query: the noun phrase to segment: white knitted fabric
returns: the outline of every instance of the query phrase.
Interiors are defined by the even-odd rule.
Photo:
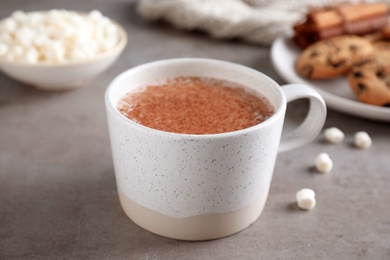
[[[361,2],[363,1],[327,0],[140,0],[138,7],[138,11],[140,15],[149,20],[164,20],[172,24],[178,28],[189,30],[197,29],[207,32],[213,37],[223,39],[239,38],[245,41],[259,44],[268,45],[280,34],[291,30],[292,25],[304,17],[309,7],[340,3],[341,2]]]

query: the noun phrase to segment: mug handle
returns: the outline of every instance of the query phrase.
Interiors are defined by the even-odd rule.
[[[296,128],[290,132],[282,134],[281,141],[279,147],[279,152],[284,152],[304,145],[312,141],[321,131],[326,119],[326,115],[327,111],[325,102],[319,93],[310,87],[305,85],[299,84],[289,84],[283,86],[281,88],[285,95],[287,102],[303,98],[308,98],[310,102],[310,106],[309,111],[306,117],[302,123]]]

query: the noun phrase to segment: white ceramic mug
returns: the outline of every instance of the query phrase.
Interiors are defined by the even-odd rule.
[[[305,144],[313,140],[321,130],[326,116],[326,106],[320,95],[312,89],[306,86],[294,84],[281,87],[269,77],[257,71],[241,65],[218,60],[187,58],[157,61],[133,68],[121,74],[111,83],[106,92],[105,98],[110,136],[118,193],[123,210],[136,224],[154,233],[171,238],[186,240],[203,240],[219,238],[233,234],[246,228],[260,216],[265,204],[278,151],[285,151]],[[180,76],[210,77],[234,82],[256,91],[267,98],[275,108],[275,113],[267,120],[257,125],[241,130],[227,133],[198,135],[170,133],[145,127],[126,118],[117,109],[118,101],[130,90],[146,85],[160,83]],[[301,98],[307,98],[311,101],[308,115],[302,124],[292,132],[281,135],[287,102]]]

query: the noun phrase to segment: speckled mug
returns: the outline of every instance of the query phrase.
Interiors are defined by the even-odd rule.
[[[247,227],[259,217],[265,205],[278,151],[286,151],[310,142],[318,135],[324,123],[326,115],[326,106],[320,95],[311,88],[297,84],[287,85],[281,88],[275,81],[260,72],[241,65],[218,60],[187,58],[157,61],[133,68],[121,74],[111,83],[106,92],[105,98],[112,152],[119,198],[124,211],[132,221],[147,230],[166,237],[184,240],[206,240],[224,237],[240,231]],[[260,93],[268,99],[275,108],[275,112],[269,119],[255,126],[237,131],[218,134],[195,135],[171,133],[148,128],[126,118],[117,110],[117,102],[130,90],[149,84],[159,83],[180,76],[210,77],[235,82]],[[307,98],[311,101],[308,115],[301,125],[290,133],[281,135],[287,102],[301,98]]]

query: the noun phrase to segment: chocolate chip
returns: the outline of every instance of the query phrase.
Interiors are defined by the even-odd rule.
[[[359,71],[357,71],[353,73],[353,77],[358,78],[364,77],[363,76],[363,74]]]
[[[328,62],[332,67],[336,68],[340,67],[345,64],[346,61],[344,60],[335,60],[331,57],[328,58]]]
[[[380,70],[381,71],[377,71],[376,74],[376,76],[381,79],[384,79],[385,77],[385,73],[384,72]]]
[[[318,56],[319,55],[318,51],[315,50],[313,51],[309,54],[310,59],[311,58],[313,58]]]
[[[315,68],[311,65],[305,65],[302,69],[302,71],[301,72],[304,77],[306,77],[310,78],[313,73],[314,69]]]
[[[360,93],[364,91],[365,91],[366,87],[363,83],[358,83],[358,93]]]
[[[355,45],[353,45],[353,44],[349,46],[350,51],[352,52],[356,52],[359,48],[359,46]]]
[[[382,106],[386,107],[390,107],[390,103],[387,103]]]

